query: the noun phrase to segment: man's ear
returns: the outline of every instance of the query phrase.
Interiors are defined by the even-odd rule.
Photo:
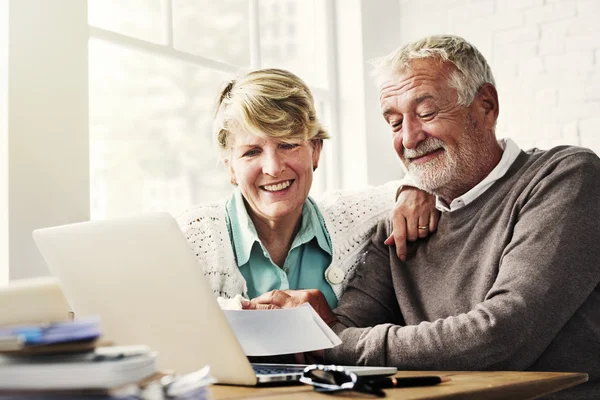
[[[497,120],[499,115],[499,107],[498,96],[496,88],[490,83],[485,83],[479,90],[477,94],[483,112],[483,116],[486,126],[491,129],[495,126]]]

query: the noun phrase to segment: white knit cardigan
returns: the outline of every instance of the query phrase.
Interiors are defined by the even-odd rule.
[[[330,284],[338,299],[354,274],[357,266],[362,260],[363,252],[376,228],[378,222],[383,218],[389,217],[395,201],[395,193],[401,182],[393,181],[384,185],[357,191],[337,191],[325,194],[316,202],[324,218],[326,227],[331,237],[333,252],[332,266],[340,267],[345,273],[345,279],[339,284]],[[226,200],[215,203],[198,205],[186,211],[177,218],[178,223],[207,278],[216,297],[232,298],[239,293],[247,297],[247,285],[236,263],[226,224]]]

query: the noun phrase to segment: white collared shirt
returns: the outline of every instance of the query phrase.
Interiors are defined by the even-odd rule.
[[[521,150],[515,142],[509,138],[505,138],[498,141],[499,145],[504,150],[500,161],[496,166],[484,179],[471,189],[462,195],[454,199],[448,207],[443,200],[436,196],[436,208],[443,212],[450,212],[455,211],[469,204],[482,194],[496,181],[505,175],[508,170],[520,153]]]

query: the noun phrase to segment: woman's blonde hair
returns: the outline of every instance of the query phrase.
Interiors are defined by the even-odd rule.
[[[227,83],[221,92],[218,98],[214,121],[214,131],[219,147],[223,154],[227,154],[232,145],[232,135],[239,131],[248,133],[265,138],[277,138],[283,141],[292,142],[326,139],[330,137],[317,119],[312,93],[306,84],[298,77],[291,72],[279,69],[262,69],[247,73]]]

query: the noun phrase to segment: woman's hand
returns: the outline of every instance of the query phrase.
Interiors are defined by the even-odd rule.
[[[435,207],[435,196],[432,195],[412,186],[403,186],[399,192],[393,213],[392,219],[393,229],[392,234],[386,239],[384,243],[389,246],[396,245],[396,255],[403,261],[406,261],[407,245],[407,241],[414,241],[420,238],[424,238],[436,231],[439,218],[439,212]]]
[[[258,310],[288,308],[297,307],[305,303],[309,303],[325,322],[331,327],[338,321],[321,291],[314,289],[306,290],[273,290],[257,297],[251,300],[242,300],[242,306],[244,310]],[[303,364],[322,363],[324,356],[324,350],[319,350],[310,352],[293,354],[296,364]]]
[[[242,307],[246,310],[257,310],[287,308],[297,307],[305,303],[309,303],[320,316],[329,326],[333,326],[337,321],[337,319],[327,302],[325,297],[321,291],[314,289],[308,289],[304,290],[273,290],[257,297],[249,301],[247,300],[242,301]]]

